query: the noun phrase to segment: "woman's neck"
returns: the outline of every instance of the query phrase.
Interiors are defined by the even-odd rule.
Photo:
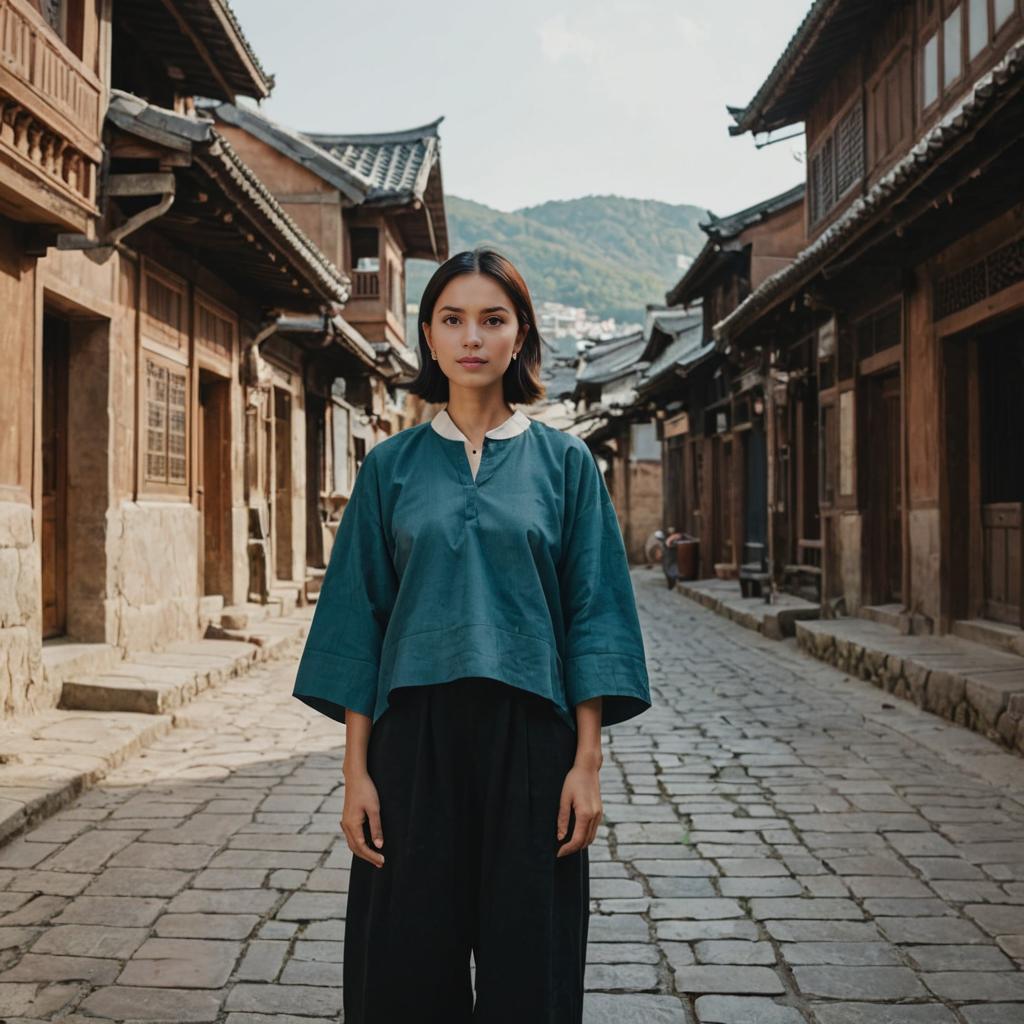
[[[475,389],[469,389],[450,387],[450,395],[446,406],[449,416],[469,439],[476,442],[481,441],[486,432],[504,423],[515,411],[506,401],[500,390],[495,393],[488,394]]]

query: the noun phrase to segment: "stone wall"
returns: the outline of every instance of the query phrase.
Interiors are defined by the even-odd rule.
[[[198,533],[201,527],[197,510],[187,502],[126,501],[108,513],[106,534],[108,577],[106,607],[109,641],[125,649],[152,650],[174,641],[199,639]]]
[[[26,504],[0,501],[0,717],[54,706],[57,696],[46,691],[41,656],[41,610],[39,604],[41,589],[39,556],[33,533],[33,510]]]

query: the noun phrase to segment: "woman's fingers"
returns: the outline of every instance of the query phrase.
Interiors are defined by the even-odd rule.
[[[362,859],[366,860],[378,867],[382,867],[384,863],[384,857],[372,849],[366,839],[364,832],[364,823],[367,816],[365,811],[360,811],[357,818],[343,819],[342,826],[351,852]]]
[[[563,792],[560,802],[556,825],[556,837],[560,843],[565,837],[568,827],[572,803],[571,799],[568,794]]]
[[[370,827],[371,837],[376,848],[379,849],[383,847],[383,835],[381,823],[381,819],[379,807],[374,807],[369,810],[368,816]]]

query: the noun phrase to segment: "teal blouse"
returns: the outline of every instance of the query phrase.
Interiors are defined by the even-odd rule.
[[[485,434],[475,478],[464,442],[433,429],[429,421],[401,431],[372,447],[360,468],[338,530],[295,679],[293,695],[321,713],[343,723],[347,708],[379,720],[395,688],[440,683],[467,676],[487,676],[549,699],[568,726],[576,728],[574,705],[601,695],[603,726],[634,718],[651,706],[644,648],[622,535],[609,493],[593,455],[581,439],[529,418],[527,427],[510,435],[499,428]]]

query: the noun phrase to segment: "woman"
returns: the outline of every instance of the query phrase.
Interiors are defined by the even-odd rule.
[[[344,1018],[348,1024],[459,1023],[580,1024],[589,910],[588,849],[600,824],[601,727],[630,719],[650,707],[647,668],[626,557],[616,515],[599,469],[583,442],[509,407],[540,398],[541,343],[527,286],[509,260],[483,248],[454,256],[437,270],[423,293],[419,319],[421,370],[410,389],[429,402],[448,402],[433,418],[377,443],[360,468],[335,541],[295,682],[295,697],[346,725],[342,827],[352,853],[344,948]],[[475,963],[475,1009],[469,959]]]

